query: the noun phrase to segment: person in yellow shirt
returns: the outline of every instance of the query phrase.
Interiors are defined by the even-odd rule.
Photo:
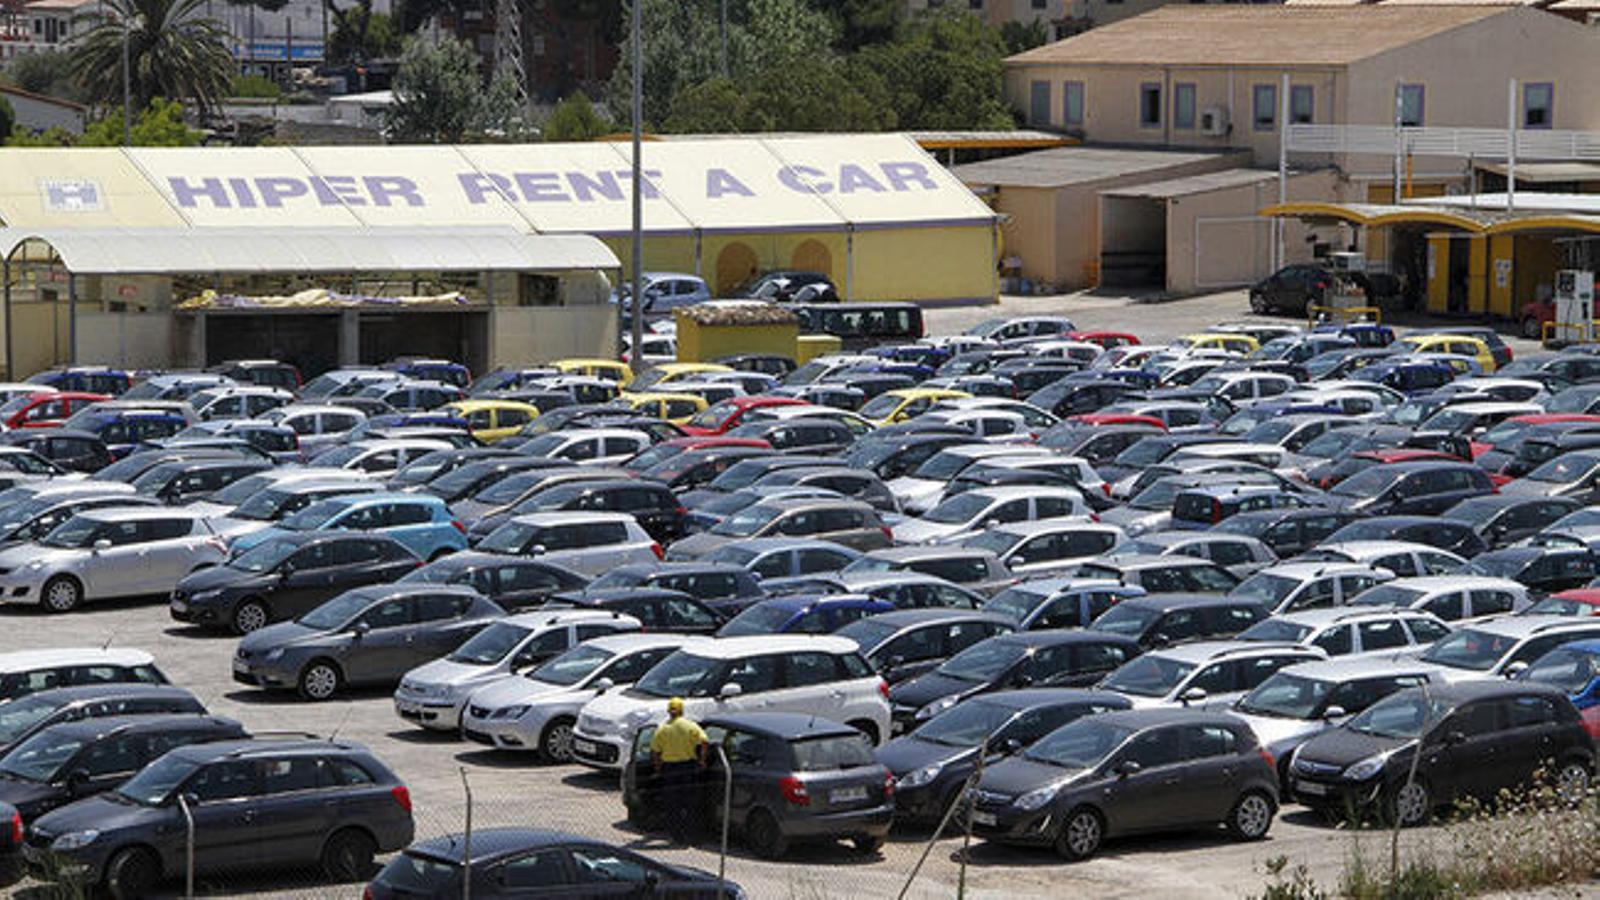
[[[707,762],[708,740],[700,726],[684,716],[684,699],[674,696],[668,702],[668,721],[657,728],[650,745],[652,764],[661,788],[659,795],[672,836],[677,843],[688,844],[698,830],[697,781]]]

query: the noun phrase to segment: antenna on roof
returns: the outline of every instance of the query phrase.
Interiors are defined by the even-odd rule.
[[[348,723],[354,710],[354,705],[346,705],[345,714],[338,725],[328,736],[327,741],[331,743],[336,740],[337,736]]]
[[[108,635],[100,648],[102,651],[107,650],[118,634],[118,629],[113,629]]]

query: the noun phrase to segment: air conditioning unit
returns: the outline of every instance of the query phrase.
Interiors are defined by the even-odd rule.
[[[1200,114],[1199,129],[1202,134],[1210,136],[1223,136],[1228,134],[1231,129],[1228,109],[1223,106],[1212,106],[1204,108]]]

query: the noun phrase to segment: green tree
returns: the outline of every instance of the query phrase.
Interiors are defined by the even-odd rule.
[[[1002,97],[1003,59],[1007,53],[998,31],[965,10],[942,8],[918,17],[906,26],[894,42],[865,48],[856,58],[865,67],[876,73],[886,87],[898,128],[905,130],[1010,129],[1016,124]]]
[[[525,130],[525,122],[517,103],[515,87],[502,77],[485,88],[479,72],[479,57],[466,43],[448,38],[436,42],[418,36],[408,42],[393,81],[395,101],[385,116],[390,140],[402,143],[439,143],[480,140],[487,136],[515,138]]]
[[[132,146],[161,147],[186,147],[199,145],[203,132],[187,127],[182,104],[156,97],[139,114],[129,132]],[[124,132],[121,112],[118,108],[114,113],[90,122],[81,136],[75,136],[57,127],[37,135],[14,130],[5,146],[18,147],[106,147],[123,145]]]
[[[600,115],[596,110],[593,102],[581,90],[568,96],[557,104],[542,126],[543,139],[550,142],[567,141],[589,141],[617,130],[616,124]]]
[[[238,98],[277,99],[282,96],[282,89],[276,82],[262,75],[251,74],[234,76],[230,91],[231,97]]]
[[[103,10],[86,15],[91,24],[73,53],[73,61],[92,100],[106,106],[121,105],[123,90],[121,63],[125,31],[131,63],[131,96],[133,108],[144,109],[155,96],[194,101],[203,112],[213,109],[229,92],[235,65],[229,46],[231,38],[223,24],[204,15],[205,0],[103,0]]]
[[[71,55],[64,51],[47,50],[20,54],[14,57],[0,73],[0,81],[6,81],[24,90],[53,97],[84,103],[88,98],[82,87],[76,83],[76,69]]]
[[[46,148],[69,147],[75,144],[76,136],[57,126],[53,127],[42,133],[36,134],[15,128],[5,142],[5,146],[21,148]]]
[[[741,133],[750,130],[750,102],[745,92],[731,80],[718,76],[681,90],[672,100],[670,111],[662,126],[663,130],[673,133],[708,134]]]
[[[0,95],[0,136],[9,137],[16,128],[16,118],[14,110],[8,100]]]
[[[1001,28],[1001,37],[1009,56],[1049,43],[1050,33],[1043,20],[1035,19],[1025,23],[1014,21],[1007,21]]]
[[[842,51],[851,52],[868,45],[892,41],[904,17],[905,5],[903,0],[813,0],[814,6],[833,19],[838,29],[836,45]]]
[[[372,11],[371,0],[361,0],[356,4],[343,8],[329,6],[333,26],[327,51],[330,60],[338,62],[360,62],[371,59],[395,56],[401,52],[403,45],[402,38],[390,16]]]

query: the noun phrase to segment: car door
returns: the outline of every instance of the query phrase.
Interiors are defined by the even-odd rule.
[[[104,524],[96,533],[96,542],[109,541],[111,546],[94,548],[89,551],[91,555],[80,570],[87,597],[119,597],[158,592],[151,577],[146,547],[142,540],[141,522],[135,521],[120,521]]]
[[[1134,737],[1110,760],[1111,778],[1103,792],[1108,830],[1117,833],[1134,832],[1170,826],[1174,812],[1193,788],[1185,787],[1182,732],[1177,725],[1149,729]]]
[[[414,613],[413,636],[408,643],[409,653],[415,666],[449,653],[482,627],[482,623],[469,620],[468,614],[473,605],[472,597],[453,594],[423,594],[413,598]]]
[[[190,797],[190,811],[193,821],[196,869],[213,870],[234,868],[259,861],[263,849],[254,826],[260,807],[259,769],[252,760],[220,760],[205,765],[185,782],[181,790]],[[174,810],[174,828],[183,828],[182,816]]]
[[[306,860],[319,858],[325,837],[333,830],[338,807],[333,797],[320,788],[319,758],[307,755],[287,755],[280,757],[256,758],[249,761],[257,768],[256,780],[260,787],[256,804],[256,814],[252,825],[263,858],[270,860]]]
[[[356,631],[345,638],[340,657],[345,678],[352,683],[383,683],[396,679],[415,664],[415,598],[401,596],[387,598],[371,604],[355,621]]]
[[[141,540],[143,539],[149,575],[153,589],[160,592],[168,592],[199,563],[195,550],[205,528],[199,521],[189,518],[148,519],[140,523]]]
[[[271,615],[274,620],[293,618],[316,607],[336,593],[335,542],[325,541],[298,550],[280,565],[277,586],[270,592]]]
[[[833,714],[842,714],[848,699],[844,682],[839,680],[838,666],[832,654],[824,652],[801,652],[782,655],[781,689],[773,691],[766,709],[770,711],[825,715],[824,710],[838,711]]]
[[[1429,780],[1435,803],[1447,803],[1459,796],[1483,796],[1501,781],[1495,769],[1507,761],[1500,742],[1505,725],[1503,704],[1499,700],[1489,699],[1464,704],[1429,732],[1422,749],[1421,775]]]
[[[718,700],[719,712],[760,711],[783,711],[806,712],[816,708],[800,706],[806,692],[799,690],[788,690],[784,688],[783,657],[778,655],[759,655],[730,660],[724,685],[717,685],[715,690],[720,691],[725,684],[738,684],[741,690],[738,697]]]

